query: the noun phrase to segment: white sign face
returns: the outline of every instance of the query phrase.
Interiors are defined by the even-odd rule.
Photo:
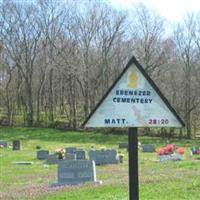
[[[182,125],[174,114],[165,103],[152,86],[133,62],[129,67],[114,86],[110,92],[91,116],[85,125],[87,127],[182,127]]]

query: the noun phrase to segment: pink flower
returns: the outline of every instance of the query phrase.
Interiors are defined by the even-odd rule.
[[[180,147],[176,149],[177,152],[182,155],[185,153],[185,148],[181,147]]]

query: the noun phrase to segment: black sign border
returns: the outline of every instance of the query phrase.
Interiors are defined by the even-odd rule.
[[[116,79],[109,89],[107,91],[105,94],[97,104],[83,123],[82,126],[85,126],[86,124],[95,112],[105,99],[114,87],[124,74],[129,68],[134,63],[137,68],[143,75],[157,93],[159,96],[163,101],[171,112],[173,113],[176,118],[184,128],[185,124],[181,118],[177,113],[173,107],[171,105],[167,99],[162,93],[160,89],[158,87],[146,72],[144,69],[134,56],[132,56],[132,57],[128,62],[128,63],[121,73],[120,74]],[[109,128],[111,128],[110,126]]]

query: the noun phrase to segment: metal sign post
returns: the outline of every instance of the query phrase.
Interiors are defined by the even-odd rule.
[[[129,157],[129,199],[132,200],[139,200],[139,188],[138,163],[138,141],[137,128],[129,128],[128,131],[128,139]]]

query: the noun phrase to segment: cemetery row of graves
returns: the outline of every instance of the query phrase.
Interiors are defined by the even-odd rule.
[[[84,143],[88,135],[85,133],[76,133],[75,135],[79,134],[83,141],[71,142],[67,143],[68,133],[62,133],[61,137],[65,136],[67,140],[54,142],[48,140],[39,142],[33,138],[33,140],[19,139],[14,137],[7,140],[4,138],[0,138],[0,158],[1,162],[0,185],[0,196],[4,199],[50,199],[54,199],[52,195],[64,194],[73,196],[74,190],[86,190],[90,194],[89,188],[94,187],[94,191],[104,187],[117,186],[116,192],[112,190],[108,191],[108,195],[114,196],[117,195],[115,199],[124,199],[118,195],[123,194],[125,199],[128,199],[128,144],[125,140],[126,136],[112,136],[116,139],[116,143],[109,136],[107,142],[95,142],[95,133],[92,143],[88,136],[89,143]],[[187,169],[188,176],[194,173],[192,165],[193,163],[196,173],[196,179],[200,172],[200,147],[197,145],[198,141],[194,143],[189,142],[181,144],[180,141],[174,142],[155,138],[151,141],[140,139],[138,144],[140,173],[146,176],[140,175],[141,199],[145,199],[145,192],[147,183],[153,192],[155,199],[159,199],[155,192],[157,187],[154,180],[162,183],[163,172],[166,176],[166,180],[171,177],[171,173],[168,178],[165,173],[174,169],[173,177],[176,182],[175,174],[180,172],[178,168],[185,171],[185,165],[180,163],[190,163],[192,170]],[[40,183],[32,178],[32,180],[28,179],[31,184],[29,189],[27,189],[25,194],[22,193],[24,185],[29,185],[29,183],[18,180],[17,184],[14,183],[14,175],[7,179],[10,175],[12,169],[14,173],[23,169],[25,173],[23,175],[25,180],[27,180],[26,176],[30,178],[30,173],[33,177],[35,172],[39,169],[35,179],[40,178]],[[33,189],[37,184],[41,186],[41,183],[47,192],[46,194],[39,186],[34,195]],[[104,199],[101,192],[98,197],[91,197],[91,199]],[[157,171],[157,175],[152,175],[153,170]],[[71,199],[78,199],[75,194]],[[44,174],[48,172],[48,179]],[[194,195],[195,199],[199,194],[198,193]],[[21,192],[16,195],[16,191],[22,191]],[[11,154],[13,159],[8,159]],[[147,181],[152,180],[152,185]],[[185,190],[186,197],[189,197]],[[29,170],[34,168],[34,172]],[[200,183],[199,179],[195,183]],[[29,155],[24,154],[28,151]],[[122,182],[118,181],[120,177]],[[15,191],[14,195],[10,194]],[[6,192],[11,190],[11,193]],[[84,137],[82,134],[86,134]],[[31,147],[31,152],[29,151]]]

